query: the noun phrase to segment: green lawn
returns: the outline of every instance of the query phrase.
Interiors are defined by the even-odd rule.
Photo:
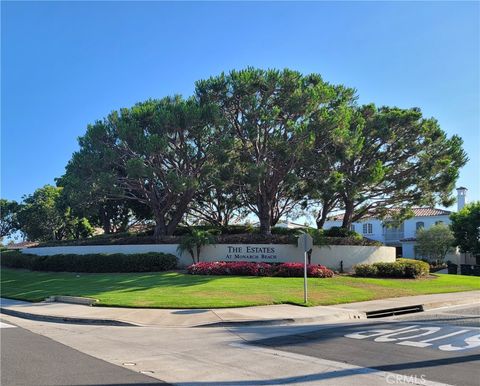
[[[40,301],[51,295],[70,295],[92,297],[100,300],[100,305],[111,306],[177,308],[201,308],[246,306],[287,303],[303,304],[303,278],[201,276],[195,276],[175,272],[116,274],[82,274],[37,272],[9,269],[1,269],[1,296],[9,298],[33,301]],[[408,279],[376,279],[339,276],[329,279],[309,279],[309,291],[310,305],[327,305],[392,297],[473,290],[480,290],[480,281],[478,277],[447,275],[437,275],[433,278],[416,280]]]

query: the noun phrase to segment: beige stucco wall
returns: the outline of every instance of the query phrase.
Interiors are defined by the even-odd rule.
[[[243,261],[266,262],[303,262],[303,251],[295,245],[265,244],[218,244],[203,247],[201,253],[201,261]],[[335,246],[313,246],[311,263],[324,265],[335,270],[340,269],[340,261],[343,261],[344,271],[350,271],[355,264],[380,262],[395,262],[395,248],[391,247],[359,246]],[[192,263],[192,257],[187,253],[181,254],[177,253],[177,244],[150,244],[148,245],[123,245],[101,246],[73,246],[33,248],[23,249],[22,252],[40,255],[71,254],[89,254],[100,253],[107,254],[118,253],[131,254],[153,252],[171,253],[178,257],[180,266],[186,266]]]

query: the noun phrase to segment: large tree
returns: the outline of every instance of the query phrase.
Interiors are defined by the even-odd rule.
[[[428,229],[422,228],[417,231],[415,249],[416,253],[422,257],[432,262],[440,262],[444,260],[447,254],[453,250],[454,237],[449,227],[443,224],[436,224]]]
[[[79,140],[81,150],[73,155],[79,163],[86,162],[83,166],[91,169],[91,178],[84,180],[86,184],[100,183],[108,189],[107,199],[128,199],[149,206],[156,224],[154,236],[171,235],[187,211],[202,181],[207,180],[214,169],[213,161],[219,151],[225,148],[220,131],[215,123],[216,113],[208,104],[200,106],[194,98],[185,100],[177,96],[156,100],[149,100],[110,114],[107,118],[88,127],[86,135]]]
[[[474,256],[480,256],[480,202],[478,201],[467,205],[457,213],[453,213],[450,217],[452,221],[451,226],[455,240],[454,244],[459,247],[460,251],[464,253],[470,253]]]
[[[448,206],[455,200],[451,194],[458,176],[459,170],[468,160],[462,148],[462,139],[455,135],[449,138],[433,118],[427,119],[423,117],[419,109],[402,109],[394,107],[377,107],[373,105],[349,106],[336,125],[330,132],[331,145],[324,148],[320,155],[330,163],[329,178],[335,176],[335,194],[328,196],[331,203],[335,198],[338,203],[336,207],[345,210],[342,227],[347,228],[367,214],[381,218],[390,217],[397,221],[412,214],[409,209],[414,206],[433,206],[437,204]],[[321,174],[320,179],[325,177]]]
[[[4,199],[0,199],[0,240],[3,240],[3,238],[11,235],[16,232],[19,228],[17,217],[17,214],[20,208],[20,206],[16,201],[12,201]]]
[[[235,71],[205,80],[196,83],[196,95],[201,103],[215,104],[222,114],[225,127],[231,137],[235,140],[236,160],[242,173],[239,180],[241,197],[246,206],[259,217],[261,233],[269,234],[273,225],[284,215],[291,211],[301,198],[299,179],[296,170],[300,160],[312,145],[314,140],[312,122],[328,108],[330,102],[335,99],[336,89],[322,80],[320,76],[315,74],[304,76],[298,72],[289,70],[265,70],[249,68],[241,71]]]
[[[17,215],[18,225],[21,232],[25,234],[29,241],[43,241],[84,238],[89,236],[93,233],[93,229],[87,219],[74,216],[69,208],[63,205],[61,193],[63,188],[47,185],[38,189],[32,194],[24,198],[24,200]]]
[[[151,210],[145,205],[136,201],[125,199],[115,199],[109,198],[109,194],[111,187],[105,184],[110,179],[103,179],[104,175],[96,172],[104,161],[100,158],[96,159],[88,158],[92,155],[81,152],[75,154],[67,165],[65,174],[60,178],[56,179],[57,186],[63,187],[62,194],[63,200],[71,209],[73,214],[82,217],[86,217],[90,223],[102,228],[105,234],[127,231],[131,227],[138,224],[147,222],[151,217]]]

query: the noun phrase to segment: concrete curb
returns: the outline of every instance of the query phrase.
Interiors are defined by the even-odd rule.
[[[480,298],[474,297],[470,298],[458,299],[457,300],[451,301],[436,301],[428,302],[423,304],[424,311],[427,311],[439,308],[456,306],[467,305],[476,305],[476,304],[480,305]]]
[[[98,300],[96,299],[84,297],[71,296],[55,295],[56,296],[51,296],[45,299],[45,302],[55,302],[71,304],[76,304],[83,305],[92,306],[97,303],[98,303]]]
[[[41,321],[57,323],[66,323],[77,324],[92,325],[115,326],[121,326],[138,327],[139,325],[128,322],[118,320],[108,319],[83,318],[46,315],[34,314],[26,312],[14,310],[8,308],[0,307],[0,314],[8,315],[25,319],[37,321]]]
[[[357,313],[352,312],[348,314],[341,314],[325,315],[313,317],[295,318],[270,319],[258,320],[246,320],[228,321],[224,321],[202,324],[194,326],[192,327],[199,327],[203,328],[207,327],[227,327],[272,326],[294,324],[304,324],[318,322],[325,322],[355,320],[359,320],[366,319],[366,314],[361,312]]]
[[[352,303],[349,308],[335,307],[336,313],[313,316],[301,317],[262,319],[254,319],[255,316],[243,318],[239,315],[230,317],[217,315],[219,321],[203,323],[194,323],[182,326],[190,328],[193,327],[240,327],[269,326],[303,324],[321,322],[327,323],[336,321],[365,320],[374,313],[381,313],[395,311],[400,311],[404,308],[418,307],[420,310],[412,312],[421,312],[446,307],[480,304],[480,298],[473,297],[471,298],[463,298],[451,300],[434,300],[418,303],[414,306],[410,305],[400,304],[394,308],[390,305],[387,307],[362,307],[360,302],[357,309],[350,307],[353,305],[358,306]],[[157,324],[127,322],[122,320],[102,318],[76,317],[49,315],[33,313],[18,310],[0,306],[0,312],[7,315],[38,321],[43,321],[57,323],[65,323],[91,325],[118,326],[140,327],[145,326],[154,326]]]

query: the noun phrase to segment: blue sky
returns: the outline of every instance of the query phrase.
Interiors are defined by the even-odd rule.
[[[304,2],[188,3],[144,2],[2,2],[1,29],[1,197],[16,200],[62,175],[66,164],[77,147],[77,137],[83,135],[87,125],[121,107],[127,107],[139,101],[177,93],[191,95],[196,80],[230,70],[253,66],[265,68],[292,68],[305,73],[318,72],[325,80],[357,88],[360,102],[405,107],[420,107],[427,117],[434,116],[449,135],[458,134],[463,138],[470,161],[462,171],[458,185],[469,187],[468,200],[480,200],[480,127],[479,28],[480,8],[478,2],[335,2]]]

